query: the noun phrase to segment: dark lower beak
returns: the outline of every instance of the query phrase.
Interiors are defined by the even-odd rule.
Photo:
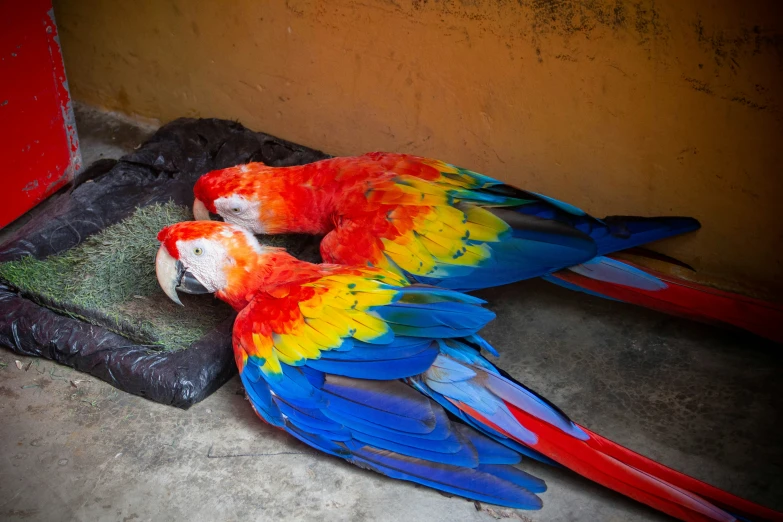
[[[176,277],[177,282],[176,289],[191,294],[201,294],[210,293],[192,274],[185,269],[181,261],[176,261]]]
[[[209,293],[207,289],[191,274],[187,271],[182,263],[170,255],[165,245],[161,244],[156,255],[156,275],[161,288],[165,294],[177,304],[183,305],[177,294],[177,290],[192,294],[198,294]]]

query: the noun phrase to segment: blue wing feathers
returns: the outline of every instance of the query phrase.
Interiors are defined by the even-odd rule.
[[[429,423],[434,423],[433,404],[425,397],[397,381],[387,381],[379,382],[338,377],[330,375],[326,377],[322,390],[350,401],[359,407],[381,409],[396,415],[404,415]]]
[[[314,369],[327,373],[349,377],[379,380],[385,380],[403,378],[423,372],[429,367],[437,355],[437,349],[433,347],[405,358],[385,360],[358,361],[335,359],[324,357],[320,359],[307,361],[307,366]]]
[[[563,223],[590,236],[595,241],[597,249],[596,255],[602,255],[700,229],[698,220],[688,217],[658,217],[610,216],[603,219],[598,219],[583,213],[579,214],[568,211],[566,204],[542,195],[543,202],[524,205],[515,208],[516,212]],[[561,267],[571,266],[564,263]]]
[[[480,355],[479,349],[494,350],[475,333],[495,316],[481,307],[482,300],[441,288],[414,285],[400,289],[393,303],[372,308],[372,313],[392,326],[390,336],[370,343],[353,339],[332,350],[323,350],[318,358],[303,358],[300,365],[282,364],[280,372],[260,371],[266,360],[253,356],[248,357],[240,375],[254,408],[265,421],[284,429],[309,446],[394,477],[408,480],[471,498],[513,507],[539,508],[542,501],[534,494],[545,490],[543,482],[513,467],[525,454],[544,462],[551,462],[523,443],[536,443],[536,435],[515,421],[505,403],[510,402],[577,436],[580,430],[563,415],[527,389],[517,387]],[[481,413],[474,418],[459,409],[465,405]]]
[[[332,350],[322,353],[321,357],[336,360],[353,360],[357,361],[386,360],[398,359],[417,355],[428,350],[433,344],[432,339],[410,337],[396,336],[394,340],[380,349],[375,345],[356,340],[352,340],[352,346],[350,350]]]
[[[456,425],[457,431],[471,443],[477,452],[480,462],[487,464],[500,464],[509,465],[518,464],[522,459],[521,455],[517,452],[482,435],[465,425]]]
[[[479,465],[478,456],[471,445],[463,443],[458,446],[458,450],[453,452],[445,451],[439,448],[435,450],[430,449],[419,446],[408,446],[397,442],[379,438],[368,435],[361,432],[355,432],[353,439],[375,447],[382,447],[386,450],[410,457],[413,457],[433,462],[470,468],[474,468]]]
[[[435,283],[448,288],[468,291],[548,274],[553,271],[582,263],[597,255],[602,255],[696,230],[701,226],[697,220],[687,217],[658,217],[610,216],[601,220],[591,216],[577,207],[542,194],[522,190],[495,182],[489,184],[475,179],[474,188],[454,194],[458,200],[484,207],[511,226],[511,236],[501,237],[500,243],[489,243],[492,249],[492,257],[469,274],[457,273],[431,279],[418,278],[421,282]],[[476,173],[464,174],[474,179]]]
[[[535,394],[510,382],[503,377],[491,375],[487,382],[487,388],[503,400],[510,403],[531,414],[550,423],[563,431],[580,440],[587,440],[589,436],[558,410],[553,409],[550,405]]]
[[[534,493],[543,493],[547,488],[544,481],[525,472],[515,467],[491,464],[480,464],[477,469],[516,484]]]
[[[386,427],[372,424],[350,416],[345,416],[334,411],[327,410],[325,413],[328,417],[341,424],[352,431],[359,432],[386,440],[392,440],[402,445],[431,450],[438,450],[444,452],[454,452],[458,450],[462,443],[449,429],[448,424],[442,429],[437,428],[426,434],[410,434]]]
[[[499,354],[496,349],[481,337],[475,334],[470,336],[466,336],[463,340],[466,342],[471,343],[493,355],[499,358]]]
[[[285,426],[286,431],[302,442],[321,451],[343,458],[350,458],[350,451],[341,443],[343,441],[326,436],[310,433],[301,429],[291,422],[287,422]]]
[[[263,380],[255,382],[246,380],[243,372],[241,376],[242,381],[249,399],[255,410],[266,422],[278,427],[282,427],[284,422],[278,407],[272,403],[271,395],[267,383]]]
[[[585,216],[586,214],[584,211],[570,204],[563,202],[542,194],[533,192],[529,193],[540,198],[546,202],[552,205],[558,209],[570,214],[577,216]]]
[[[495,318],[494,313],[480,306],[484,301],[476,298],[445,289],[418,285],[413,285],[399,289],[395,302],[374,309],[375,314],[390,324],[395,334],[401,336],[432,338],[440,338],[459,337],[473,334]]]
[[[327,382],[324,386],[324,392],[330,408],[351,413],[355,416],[377,425],[384,425],[393,426],[398,430],[414,433],[430,433],[437,422],[428,401],[418,401],[418,397],[406,396],[401,396],[400,391],[390,384],[396,381],[364,381],[357,379],[340,378],[340,384],[331,384]],[[378,384],[378,387],[371,387],[366,384]]]
[[[405,305],[397,306],[391,305],[378,310],[377,314],[387,322],[395,325],[428,328],[444,327],[447,333],[441,337],[460,337],[476,332],[489,322],[495,315],[483,309],[447,311],[429,310],[425,307],[420,305]],[[467,329],[469,333],[461,334],[459,333]],[[453,335],[449,335],[449,329]]]
[[[352,443],[349,447],[356,456],[353,460],[357,460],[378,471],[392,477],[416,482],[448,492],[504,506],[527,509],[540,509],[542,502],[535,494],[508,481],[503,480],[491,474],[471,469],[424,461]]]
[[[299,425],[318,432],[337,432],[342,431],[342,425],[326,417],[318,410],[302,408],[297,408],[280,399],[276,399],[276,403],[281,413],[294,420]]]
[[[431,286],[416,285],[416,286],[407,287],[401,290],[398,302],[402,303],[417,304],[430,304],[448,302],[454,302],[478,305],[486,304],[486,301],[474,296],[465,294],[461,294],[442,288]]]
[[[550,242],[545,242],[513,237],[497,243],[491,243],[492,255],[488,261],[473,270],[469,275],[444,278],[432,278],[409,276],[413,279],[423,283],[433,283],[452,290],[469,291],[506,284],[548,273],[554,270],[586,261],[595,255],[595,249],[575,248]]]
[[[438,349],[431,339],[426,339],[396,336],[391,343],[381,346],[361,342],[353,339],[351,350],[336,350],[323,352],[320,359],[306,360],[306,366],[322,372],[358,378],[381,380],[386,380],[402,378],[421,373],[426,370],[437,355]]]
[[[495,441],[513,450],[518,452],[522,455],[552,466],[559,466],[559,464],[538,452],[511,439],[490,427],[476,421],[466,415],[445,397],[437,393],[419,379],[416,379],[411,382],[415,387],[434,400],[450,413],[471,427]]]
[[[376,381],[328,375],[308,366],[290,367],[284,365],[282,378],[268,383],[263,379],[251,380],[259,375],[257,367],[260,361],[249,358],[241,376],[253,406],[265,420],[285,429],[299,440],[315,448],[393,477],[415,482],[455,494],[504,506],[532,509],[540,508],[541,502],[534,492],[544,491],[541,482],[510,466],[520,461],[520,454],[449,418],[442,407],[400,380]],[[424,343],[403,339],[397,348],[401,354],[408,350],[437,350],[438,344],[431,341]],[[358,351],[371,349],[357,342]],[[347,362],[334,360],[334,364]]]
[[[506,430],[504,414],[507,410],[503,403],[510,403],[566,432],[578,439],[584,440],[589,437],[563,413],[531,390],[511,381],[502,375],[475,350],[464,344],[453,340],[444,342],[445,346],[441,348],[442,354],[437,358],[432,367],[423,377],[424,385],[442,395],[464,403],[492,419],[502,428]],[[510,432],[524,441],[529,436],[518,430],[523,429],[516,421],[511,421],[507,430],[516,429],[518,433]]]

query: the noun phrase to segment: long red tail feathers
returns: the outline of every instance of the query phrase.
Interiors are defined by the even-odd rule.
[[[734,517],[678,488],[667,488],[655,483],[654,479],[641,472],[589,447],[582,448],[580,457],[574,454],[574,447],[584,443],[543,422],[508,403],[505,404],[523,426],[539,435],[539,442],[532,447],[557,462],[587,478],[618,492],[682,520],[691,521],[736,521]],[[495,424],[477,411],[466,404],[451,400],[455,405],[470,416],[514,440],[513,436]],[[651,492],[638,485],[646,482],[654,484]]]
[[[628,449],[584,427],[580,426],[591,438],[591,445],[606,454],[642,471],[655,476],[676,486],[689,491],[707,499],[714,504],[727,510],[734,514],[749,518],[753,520],[783,520],[783,514],[737,496],[663,465]]]
[[[746,516],[754,520],[783,521],[783,514],[774,511],[721,490],[648,459],[582,427],[591,439],[582,441],[506,402],[507,406],[516,419],[527,429],[537,434],[539,438],[533,448],[572,470],[598,483],[684,521],[736,521],[735,515]],[[474,415],[475,411],[465,412]]]
[[[708,323],[721,323],[746,330],[779,343],[783,343],[783,306],[769,302],[699,284],[647,268],[622,259],[623,262],[657,277],[667,283],[668,287],[662,290],[647,290],[611,283],[589,278],[569,270],[562,270],[551,275],[584,289],[621,301],[642,306],[666,313]]]

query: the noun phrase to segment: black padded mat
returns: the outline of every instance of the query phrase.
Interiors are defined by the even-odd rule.
[[[43,210],[18,230],[0,249],[0,262],[11,261],[27,255],[42,259],[74,247],[90,236],[130,216],[138,208],[171,201],[191,207],[193,200],[192,186],[201,175],[212,170],[258,160],[273,166],[287,166],[307,163],[330,157],[322,152],[297,145],[263,133],[253,132],[237,123],[225,120],[181,118],[165,125],[137,150],[117,161],[101,160],[78,175],[67,189],[52,197]],[[125,391],[162,403],[185,408],[209,396],[236,372],[230,340],[233,315],[184,351],[165,352],[136,344],[106,328],[55,312],[40,305],[6,283],[0,283],[0,343],[21,354],[48,358],[98,377]],[[285,238],[283,244],[292,254],[305,259],[318,260],[318,238],[291,235]]]

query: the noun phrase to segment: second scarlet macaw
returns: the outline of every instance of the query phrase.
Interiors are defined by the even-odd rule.
[[[234,355],[248,396],[259,417],[316,449],[394,478],[412,481],[464,497],[517,508],[540,509],[545,483],[514,466],[524,457],[561,464],[601,484],[683,520],[736,520],[735,514],[780,521],[781,515],[663,466],[614,443],[571,421],[562,411],[494,366],[480,354],[480,349],[495,350],[476,334],[493,316],[477,298],[446,289],[410,283],[400,275],[368,266],[315,265],[297,260],[280,249],[264,247],[247,230],[225,223],[200,221],[175,224],[160,231],[156,270],[161,287],[177,303],[177,292],[213,293],[239,311],[233,330]]]
[[[612,253],[700,228],[697,220],[683,217],[638,218],[616,216],[598,219],[569,204],[517,188],[478,173],[440,161],[408,155],[378,152],[356,157],[339,157],[299,166],[274,168],[258,162],[215,171],[202,176],[195,185],[194,216],[205,221],[211,213],[259,234],[300,233],[323,235],[320,251],[325,262],[382,268],[404,276],[409,280],[462,291],[471,291],[540,276],[563,287],[705,321],[728,323],[783,342],[783,308],[734,294],[725,293],[607,256]]]

